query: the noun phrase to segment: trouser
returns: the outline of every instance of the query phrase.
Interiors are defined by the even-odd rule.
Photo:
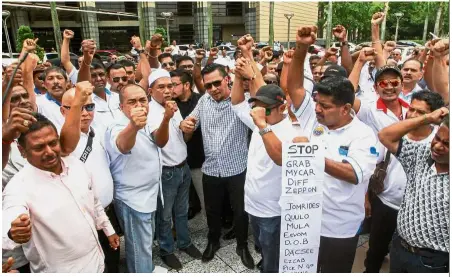
[[[398,211],[384,204],[379,197],[374,197],[374,198],[371,204],[371,225],[369,241],[369,247],[366,259],[364,263],[366,268],[365,272],[370,273],[379,273],[384,259],[389,252],[389,246],[397,224],[397,217]]]
[[[125,241],[125,252],[127,268],[129,273],[152,273],[154,269],[154,265],[152,261],[152,257],[153,235],[155,223],[155,212],[147,213],[143,213],[136,211],[118,199],[114,199],[114,204],[119,223],[124,233]]]
[[[191,173],[192,183],[190,187],[190,197],[189,199],[190,203],[190,207],[195,208],[193,209],[197,210],[199,206],[200,205],[203,211],[205,211],[204,202],[204,196],[202,184],[202,175],[201,168],[192,168],[194,169],[190,169]]]
[[[437,251],[432,249],[420,249],[417,253],[413,253],[407,250],[402,244],[402,238],[395,231],[392,241],[390,253],[390,273],[449,273],[449,253]]]
[[[111,248],[109,243],[108,238],[103,231],[104,230],[98,230],[98,237],[105,256],[105,263],[106,267],[104,272],[107,273],[119,273],[120,249],[118,246],[117,250],[115,250]]]
[[[191,243],[188,227],[188,207],[189,189],[191,180],[191,176],[189,168],[187,164],[179,168],[177,167],[163,167],[162,174],[162,187],[164,204],[163,207],[160,199],[158,199],[158,234],[160,250],[160,255],[164,256],[169,255],[174,253],[174,239],[172,233],[172,215],[174,210],[177,243],[177,247],[181,249],[187,248]]]
[[[325,237],[321,236],[320,241],[319,253],[318,258],[318,265],[317,272],[326,273],[351,273],[354,261],[359,236],[357,235],[350,238],[335,238]]]
[[[209,227],[208,240],[213,243],[218,243],[221,235],[221,231],[222,223],[221,219],[224,202],[225,192],[229,195],[230,200],[233,212],[233,223],[237,241],[237,246],[240,248],[247,246],[248,229],[248,216],[244,209],[244,187],[246,172],[246,170],[238,175],[227,177],[216,177],[203,174],[203,186],[206,211],[208,227]]]
[[[255,244],[261,249],[262,261],[262,273],[279,273],[280,236],[280,226],[281,218],[280,216],[267,218],[263,218],[249,215],[251,224],[253,229]]]

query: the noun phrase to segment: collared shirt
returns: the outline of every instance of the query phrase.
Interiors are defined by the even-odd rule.
[[[185,161],[187,157],[187,146],[185,142],[183,137],[183,133],[179,127],[183,119],[179,110],[178,110],[169,121],[169,138],[167,144],[161,149],[163,166],[168,166],[170,167],[178,165]],[[160,104],[153,98],[149,104],[149,115],[147,118],[147,122],[149,126],[151,134],[159,128],[162,121],[163,121],[165,110],[165,108]]]
[[[36,95],[36,97],[42,96],[45,95],[40,92],[42,91],[38,91],[40,90],[36,87],[34,87],[34,91]]]
[[[248,128],[233,111],[230,97],[219,102],[215,101],[207,92],[199,100],[198,104],[190,115],[191,116],[197,118],[196,129],[201,125],[204,149],[206,159],[202,167],[202,171],[205,175],[220,177],[228,177],[240,174],[246,169],[248,150],[247,146]]]
[[[259,134],[259,130],[254,124],[250,114],[251,109],[247,99],[241,103],[233,106],[235,112],[247,126],[253,130],[249,149],[245,187],[245,211],[253,216],[267,218],[281,215],[281,208],[279,204],[279,200],[282,192],[282,167],[274,163],[267,151],[261,135]],[[292,127],[292,123],[288,116],[276,124],[271,126],[273,132],[283,144],[292,142],[293,138],[302,134],[297,134],[296,129]]]
[[[47,92],[46,94],[41,97],[37,97],[36,100],[37,107],[37,111],[47,117],[55,126],[59,133],[60,132],[65,120],[60,110],[61,103],[57,100],[54,98]]]
[[[93,178],[93,182],[97,185],[93,188],[95,193],[105,209],[112,201],[113,197],[113,181],[109,167],[110,163],[108,155],[104,146],[104,142],[101,141],[94,129],[94,135],[91,150],[85,163],[89,171],[91,171]],[[87,145],[89,134],[81,132],[79,141],[75,150],[70,154],[79,160],[82,155]]]
[[[106,96],[106,100],[103,99],[95,94],[92,94],[92,99],[95,104],[95,115],[92,123],[92,127],[97,131],[96,136],[97,134],[102,142],[107,128],[107,127],[120,117],[122,113],[119,106],[120,101],[119,100],[119,94],[110,92],[108,89],[105,89]]]
[[[72,84],[74,85],[78,82],[77,81],[79,70],[77,70],[73,65],[72,70],[68,75],[68,77]]]
[[[98,239],[97,231],[102,229],[107,236],[112,236],[115,232],[99,201],[95,196],[92,189],[95,185],[91,175],[82,162],[71,156],[62,158],[63,172],[59,175],[41,170],[28,164],[18,173],[13,177],[3,193],[3,248],[10,248],[20,246],[8,238],[7,234],[12,222],[21,214],[29,214],[31,218],[32,232],[30,241],[22,245],[25,255],[30,262],[31,272],[95,272],[99,273],[104,271],[104,255]]]
[[[422,90],[422,89],[416,82],[416,84],[415,88],[411,91],[407,93],[404,93],[402,90],[399,94],[399,98],[403,100],[407,103],[411,103],[412,96],[414,93]]]
[[[310,141],[321,145],[325,145],[325,157],[334,161],[347,163],[351,165],[358,181],[356,185],[336,178],[326,173],[325,174],[323,186],[323,206],[321,235],[326,237],[345,238],[354,237],[357,233],[362,222],[365,216],[364,205],[364,201],[369,179],[375,168],[377,157],[375,149],[377,142],[377,138],[370,128],[355,116],[350,123],[340,128],[334,130],[330,130],[325,126],[317,122],[315,115],[315,106],[312,98],[307,93],[300,108],[295,111],[292,105],[292,110],[300,123],[303,127],[303,132],[308,132]]]
[[[374,88],[374,75],[376,72],[375,68],[370,74],[369,71],[369,62],[366,62],[363,67],[360,74],[359,81],[359,90],[356,94],[356,97],[362,101],[376,101],[378,97],[378,95]]]
[[[377,195],[384,204],[394,209],[398,209],[400,205],[402,196],[406,185],[406,174],[398,160],[391,153],[384,184],[384,191]],[[389,110],[380,97],[377,101],[371,102],[361,102],[361,107],[357,114],[358,118],[367,125],[371,127],[376,135],[377,135],[379,131],[388,126],[398,122],[401,120],[390,110]],[[384,146],[378,141],[377,150],[379,154],[379,162],[384,159],[386,150]],[[399,98],[398,100],[402,108],[402,117],[405,118],[409,105]]]
[[[396,154],[397,158],[405,169],[408,181],[400,209],[398,213],[397,224],[397,233],[409,244],[415,247],[432,249],[445,252],[449,252],[450,213],[450,181],[449,172],[443,173],[437,173],[435,165],[431,157],[431,143],[414,143],[408,140],[405,137],[400,140],[398,150]]]
[[[162,166],[160,149],[155,143],[152,137],[148,123],[144,128],[139,130],[137,135],[135,144],[131,151],[125,154],[121,153],[117,146],[116,141],[120,132],[129,124],[129,120],[122,112],[120,117],[116,119],[114,123],[108,127],[105,136],[105,146],[110,159],[110,170],[113,178],[114,188],[114,198],[120,200],[136,211],[143,213],[150,213],[156,210],[157,204],[157,196],[161,187],[161,178]]]

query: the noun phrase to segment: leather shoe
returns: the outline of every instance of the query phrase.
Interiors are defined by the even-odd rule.
[[[261,259],[256,265],[257,269],[259,269],[262,273],[262,264],[263,260]]]
[[[249,251],[248,247],[238,248],[237,246],[236,252],[240,257],[242,262],[246,267],[250,269],[254,269],[255,267],[254,261]]]
[[[236,235],[233,227],[231,230],[226,233],[223,237],[224,240],[231,240],[236,238]]]
[[[216,252],[219,250],[220,246],[219,242],[216,243],[208,242],[208,244],[202,256],[202,260],[203,262],[207,262],[213,259]]]
[[[179,260],[174,254],[170,254],[170,255],[161,256],[162,259],[165,264],[171,268],[176,270],[180,270],[182,267],[182,265]]]
[[[201,259],[202,255],[200,251],[192,244],[189,244],[191,245],[184,249],[181,249],[181,251],[183,251],[189,255],[190,256],[196,259]]]

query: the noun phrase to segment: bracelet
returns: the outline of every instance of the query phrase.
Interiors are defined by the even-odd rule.
[[[83,58],[83,64],[89,67],[92,66],[90,64],[86,64],[85,60]]]
[[[2,144],[5,145],[11,145],[13,141],[6,141],[2,139]]]

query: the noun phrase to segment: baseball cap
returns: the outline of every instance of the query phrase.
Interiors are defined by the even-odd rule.
[[[258,100],[266,104],[271,105],[280,104],[284,104],[285,99],[285,95],[283,91],[279,86],[272,84],[268,85],[266,85],[259,88],[257,92],[255,97],[251,98],[250,98],[248,102],[251,103]]]
[[[379,78],[383,73],[390,72],[396,73],[402,80],[402,74],[398,67],[389,65],[385,65],[377,70],[375,76],[375,84]]]
[[[154,71],[150,74],[150,75],[148,79],[149,87],[151,87],[154,82],[159,79],[165,77],[171,78],[170,75],[170,74],[167,70],[163,69],[158,69]]]
[[[329,77],[336,76],[341,76],[347,78],[347,72],[345,68],[341,66],[337,65],[330,65],[325,71],[321,79],[321,80],[325,79]]]

